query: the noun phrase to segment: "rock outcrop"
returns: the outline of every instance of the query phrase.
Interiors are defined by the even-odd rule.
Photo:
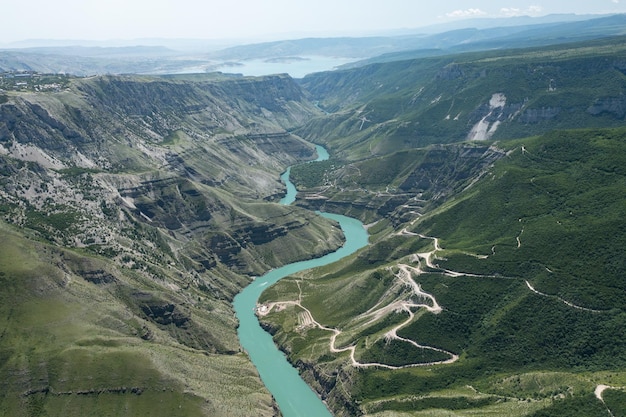
[[[289,131],[319,112],[289,76],[250,78],[205,76],[190,80],[141,77],[97,77],[69,80],[65,89],[38,93],[9,92],[0,99],[0,227],[5,242],[0,242],[0,280],[13,288],[0,294],[0,314],[8,320],[2,331],[0,350],[6,353],[0,386],[7,397],[16,396],[43,404],[58,393],[73,393],[82,397],[116,394],[138,396],[146,391],[159,392],[160,398],[176,397],[176,404],[195,404],[211,415],[274,415],[277,408],[249,362],[240,352],[231,300],[254,276],[286,263],[326,253],[342,244],[341,233],[323,218],[294,207],[283,207],[272,201],[285,189],[278,177],[289,164],[312,159],[315,147]],[[14,360],[7,339],[38,347],[38,353],[27,361]],[[26,312],[36,331],[26,334],[11,318]],[[211,378],[230,385],[226,395]],[[233,397],[230,392],[245,389],[255,393]],[[166,394],[161,391],[161,383],[169,387]],[[120,379],[129,382],[120,389]]]

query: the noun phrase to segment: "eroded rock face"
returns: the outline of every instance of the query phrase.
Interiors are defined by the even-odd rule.
[[[463,77],[465,73],[461,65],[456,63],[452,63],[447,65],[440,69],[436,76],[436,79],[441,80],[454,80]]]
[[[167,294],[157,294],[140,291],[131,292],[128,302],[131,309],[138,309],[146,320],[152,323],[157,328],[166,332],[181,344],[207,352],[227,354],[235,353],[227,348],[213,333],[211,329],[201,322],[199,318],[193,316],[191,306],[180,300],[168,300],[163,298]],[[155,336],[149,326],[144,325],[138,335],[141,339],[150,340]]]
[[[613,115],[618,118],[624,118],[626,115],[626,97],[623,96],[619,97],[608,97],[597,99],[587,110],[588,113],[595,116],[605,113]]]
[[[123,163],[127,168],[129,162],[141,163],[132,154],[120,155],[118,146],[112,150],[110,141],[136,148],[144,157],[163,161],[170,152],[166,149],[156,149],[154,145],[162,142],[174,132],[181,131],[197,140],[223,139],[234,136],[247,135],[254,140],[237,144],[240,151],[243,145],[258,147],[263,151],[277,151],[284,143],[299,144],[298,152],[313,151],[311,147],[285,133],[285,129],[291,128],[320,112],[306,100],[300,87],[288,76],[271,76],[254,79],[240,78],[218,82],[176,82],[157,79],[148,82],[130,77],[102,77],[86,80],[74,80],[71,93],[42,95],[14,96],[0,106],[0,143],[18,142],[23,145],[33,145],[59,159],[70,160],[69,166],[97,167],[104,169]],[[278,157],[292,157],[288,150],[279,152]],[[78,150],[84,157],[82,162],[74,159]]]
[[[523,111],[519,117],[519,122],[526,124],[536,124],[554,119],[556,117],[561,113],[562,109],[557,107],[553,108],[549,107],[544,107],[540,108],[530,108]]]
[[[374,171],[382,167],[386,168],[395,162],[383,158],[377,161],[376,165],[352,164],[352,168],[339,167],[327,174],[334,179],[336,187],[325,186],[308,190],[297,204],[318,210],[345,213],[365,221],[371,218],[387,218],[394,224],[399,224],[415,217],[440,204],[448,198],[469,187],[483,175],[494,162],[505,156],[505,152],[496,147],[480,143],[471,144],[437,145],[411,153],[412,157],[407,159],[402,165],[402,179],[397,188],[374,192],[362,192],[370,186],[364,173],[369,169]],[[353,185],[355,172],[361,182],[362,190],[346,191]],[[374,178],[374,187],[379,187],[378,181]]]
[[[351,385],[352,378],[351,371],[344,368],[339,368],[334,372],[329,374],[316,365],[297,360],[296,366],[307,383],[314,388],[334,413],[334,415],[340,417],[359,416],[363,415],[358,403],[347,394],[346,387]]]
[[[114,275],[111,274],[101,269],[100,270],[82,271],[80,275],[87,281],[93,283],[97,285],[108,284],[118,282]]]
[[[158,324],[165,325],[173,324],[177,327],[185,327],[190,320],[190,316],[174,304],[170,303],[164,304],[145,304],[141,306],[141,308],[145,315]]]
[[[241,273],[252,275],[253,271],[244,259],[249,256],[248,251],[254,251],[258,248],[275,241],[305,227],[308,223],[299,221],[292,221],[284,223],[276,223],[269,221],[264,223],[252,222],[247,222],[233,227],[233,230],[229,233],[222,232],[213,234],[207,242],[207,246],[214,253],[221,263],[227,265],[232,269]]]
[[[121,196],[128,201],[132,201],[134,206],[137,217],[169,230],[180,230],[184,225],[205,223],[211,220],[214,212],[227,212],[225,205],[213,198],[199,191],[191,181],[175,177],[164,178],[146,179],[136,186],[119,190]]]
[[[221,262],[228,265],[236,265],[236,256],[241,252],[242,248],[239,243],[227,234],[223,233],[220,233],[213,236],[210,241],[210,246]]]

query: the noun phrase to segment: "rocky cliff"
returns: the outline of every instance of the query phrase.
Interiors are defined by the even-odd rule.
[[[284,207],[272,202],[284,192],[278,174],[295,162],[313,158],[314,146],[288,131],[320,112],[305,99],[301,88],[286,76],[251,78],[209,76],[190,79],[105,76],[70,80],[64,90],[41,93],[8,92],[0,107],[0,225],[6,237],[0,257],[0,275],[12,289],[1,294],[0,316],[7,320],[1,344],[3,390],[9,399],[1,406],[10,413],[42,406],[54,414],[61,398],[92,398],[81,405],[87,414],[99,409],[95,398],[110,395],[124,397],[136,410],[173,415],[168,407],[157,410],[146,399],[165,389],[164,401],[173,403],[179,396],[192,415],[273,415],[276,409],[249,362],[240,352],[230,300],[253,276],[285,263],[327,252],[341,244],[342,236],[326,220],[297,208]],[[27,343],[40,351],[32,366],[19,360],[21,352],[10,347]],[[36,325],[49,323],[37,333],[23,334],[19,317],[30,317]],[[127,371],[103,372],[143,356],[142,371],[129,365]],[[121,379],[137,390],[119,388]],[[185,364],[177,365],[172,356],[181,356]],[[253,394],[231,396],[250,388]],[[22,248],[14,255],[11,246]]]
[[[325,117],[314,119],[297,132],[327,146],[338,154],[355,160],[438,143],[449,143],[467,140],[501,140],[541,134],[554,129],[588,127],[615,127],[623,125],[625,112],[624,97],[626,90],[623,71],[626,49],[621,37],[591,44],[571,44],[548,48],[472,53],[375,64],[348,70],[311,74],[300,82],[329,114]]]

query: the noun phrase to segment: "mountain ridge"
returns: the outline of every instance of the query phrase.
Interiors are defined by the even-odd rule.
[[[81,415],[86,413],[171,415],[180,412],[190,415],[275,415],[275,406],[238,342],[231,300],[252,277],[279,265],[330,252],[342,244],[342,234],[319,216],[297,208],[286,208],[272,202],[284,193],[278,177],[286,165],[314,157],[314,147],[286,130],[317,109],[303,100],[302,91],[289,77],[284,77],[184,80],[110,76],[72,80],[59,92],[8,92],[0,108],[0,209],[3,238],[0,267],[3,283],[1,316],[3,324],[0,370],[3,382],[2,414],[29,415],[39,413]],[[30,344],[32,353],[21,350]]]
[[[368,224],[369,246],[335,264],[287,278],[263,293],[261,302],[287,304],[261,319],[278,344],[337,415],[427,414],[440,411],[480,415],[589,415],[620,410],[625,386],[622,285],[624,165],[624,41],[620,37],[548,47],[472,53],[374,64],[360,68],[317,74],[297,81],[288,76],[245,77],[216,74],[145,76],[54,77],[54,89],[38,89],[40,74],[28,73],[0,95],[0,281],[0,371],[3,390],[0,409],[6,415],[171,414],[200,415],[276,415],[280,414],[237,340],[231,299],[248,281],[274,267],[332,251],[344,242],[339,229],[310,210],[320,208],[353,216]],[[276,204],[284,190],[278,176],[293,164],[291,172],[300,192],[294,206]],[[326,146],[331,156],[328,161],[296,165],[314,159],[314,143]],[[603,402],[593,395],[596,386],[611,386]]]
[[[481,21],[467,20],[443,32],[411,33],[399,35],[385,35],[303,38],[231,45],[220,48],[210,41],[182,41],[179,45],[173,40],[124,42],[120,41],[102,45],[87,42],[82,46],[74,44],[44,46],[32,48],[8,48],[0,51],[0,71],[34,71],[52,73],[65,73],[83,76],[100,74],[161,74],[221,71],[235,72],[238,66],[254,60],[291,62],[295,59],[303,60],[313,56],[353,58],[356,62],[342,67],[362,66],[369,63],[427,56],[436,56],[467,51],[480,51],[537,45],[554,45],[575,40],[585,40],[624,35],[624,14],[610,15],[591,15],[574,17],[566,15],[540,18],[526,18],[490,19],[488,24],[480,24]],[[280,72],[288,72],[291,68],[286,64]]]

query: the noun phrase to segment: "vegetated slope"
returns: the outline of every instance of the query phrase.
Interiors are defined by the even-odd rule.
[[[485,264],[497,263],[484,269],[485,273],[500,273],[506,276],[507,251],[514,248],[513,264],[525,260],[524,268],[533,284],[574,303],[598,310],[622,309],[625,295],[620,282],[626,263],[620,253],[626,234],[626,229],[621,217],[625,214],[624,197],[626,155],[623,151],[626,143],[626,131],[622,129],[603,130],[554,131],[539,138],[514,143],[518,146],[483,180],[470,197],[456,203],[442,213],[421,221],[419,227],[434,235],[447,236],[456,243],[441,242],[451,249],[455,246],[477,253],[491,254]],[[498,219],[497,223],[484,221],[489,218]],[[501,243],[505,253],[497,254]],[[495,261],[502,254],[502,261]],[[484,247],[485,242],[493,243]]]
[[[329,114],[309,123],[297,132],[319,143],[324,143],[340,158],[356,160],[435,143],[449,143],[467,140],[501,139],[520,138],[558,128],[600,127],[619,126],[625,121],[624,91],[626,87],[624,38],[617,38],[540,48],[484,52],[375,64],[350,70],[313,74],[304,78],[302,84]]]
[[[620,14],[593,18],[580,16],[574,21],[564,21],[572,15],[553,15],[554,19],[543,22],[535,18],[523,17],[518,20],[516,25],[506,26],[506,22],[515,22],[515,18],[501,21],[501,26],[492,26],[488,28],[478,28],[481,22],[493,20],[487,19],[467,22],[466,28],[461,28],[426,37],[414,42],[411,49],[400,52],[392,52],[342,66],[344,68],[356,67],[374,63],[388,62],[474,51],[500,50],[552,45],[617,36],[626,34],[625,29],[626,15]]]
[[[416,212],[411,220],[396,223],[385,220],[371,226],[372,245],[352,259],[278,283],[263,295],[263,302],[291,301],[285,309],[262,318],[283,348],[340,415],[383,415],[387,412],[404,412],[410,415],[431,415],[446,411],[466,415],[600,415],[612,406],[592,396],[598,383],[625,389],[626,345],[624,341],[624,260],[621,253],[626,241],[624,225],[626,130],[620,129],[557,131],[537,137],[497,145],[507,153],[470,185],[424,215]],[[620,404],[617,396],[611,404]]]
[[[0,278],[3,284],[0,293],[0,413],[4,415],[274,415],[275,407],[247,356],[240,352],[231,298],[255,275],[285,263],[333,250],[342,243],[341,233],[313,213],[272,203],[285,188],[277,178],[287,165],[314,157],[314,146],[287,132],[318,111],[304,98],[301,90],[289,77],[237,78],[208,76],[175,78],[101,77],[68,80],[67,86],[56,92],[5,92],[0,107]]]
[[[334,159],[321,163],[305,164],[292,167],[290,176],[300,191],[298,205],[317,209],[346,213],[367,223],[383,219],[396,225],[428,211],[470,185],[494,162],[505,155],[503,150],[484,142],[465,143],[460,144],[434,145],[424,148],[405,150],[381,156],[350,163]]]

